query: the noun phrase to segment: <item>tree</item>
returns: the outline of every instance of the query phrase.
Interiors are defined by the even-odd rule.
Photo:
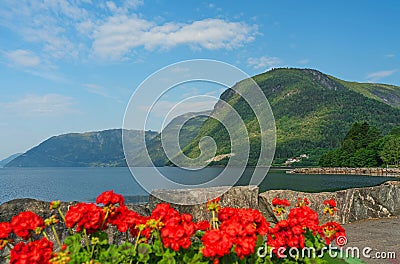
[[[388,165],[394,165],[398,166],[400,162],[400,137],[392,137],[385,143],[382,151],[380,152],[380,156],[384,163]]]

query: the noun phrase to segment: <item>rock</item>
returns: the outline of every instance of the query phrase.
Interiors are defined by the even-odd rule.
[[[331,219],[343,224],[365,219],[390,217],[400,215],[400,182],[396,181],[390,181],[378,186],[361,188],[356,188],[333,192],[309,193],[299,192],[287,190],[272,190],[259,194],[259,207],[267,219],[272,219],[273,223],[277,221],[276,217],[273,215],[271,202],[274,197],[284,198],[290,201],[293,206],[296,202],[298,197],[304,198],[307,197],[311,203],[310,207],[319,213],[320,219],[323,217],[323,201],[332,198],[337,202],[337,206],[338,212]]]
[[[170,196],[174,196],[174,200],[180,200],[182,204],[172,204],[172,206],[182,213],[187,213],[193,216],[194,221],[209,220],[211,215],[206,209],[206,202],[192,205],[181,205],[184,204],[190,204],[195,202],[200,197],[204,201],[208,201],[207,197],[215,198],[216,193],[223,193],[220,202],[222,207],[247,208],[258,208],[258,186],[237,186],[231,188],[225,193],[222,192],[230,187],[222,187],[204,188],[190,189],[168,190],[157,190],[152,192],[149,199],[149,207],[151,211],[155,208],[156,204],[164,202],[164,201],[157,197],[165,197],[167,201]],[[179,197],[179,199],[175,198]]]
[[[396,181],[390,181],[378,186],[363,188],[358,188],[350,189],[338,192],[338,203],[341,203],[343,206],[341,214],[342,215],[341,219],[343,223],[348,223],[365,219],[378,218],[382,218],[400,215],[400,182]]]

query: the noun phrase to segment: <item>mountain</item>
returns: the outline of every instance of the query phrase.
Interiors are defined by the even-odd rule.
[[[72,133],[51,137],[13,160],[6,165],[8,167],[88,167],[101,166],[105,167],[116,166],[126,166],[122,144],[122,129],[113,129],[98,132],[76,133]],[[139,142],[138,138],[143,131],[132,130],[128,130],[126,134],[133,147],[139,146]],[[152,131],[145,131],[146,140],[150,140],[159,133]]]
[[[179,140],[178,142],[181,149],[182,149],[197,136],[199,129],[207,118],[211,111],[205,111],[203,112],[198,112],[194,113],[190,112],[176,117],[164,128],[162,132],[147,142],[146,146],[147,148],[148,154],[151,159],[151,162],[146,158],[147,154],[143,151],[139,151],[133,158],[129,166],[152,166],[153,163],[156,166],[163,166],[167,164],[168,159],[163,148],[161,140],[161,134],[163,134],[164,142],[170,142],[170,141],[174,135],[179,135]]]
[[[18,154],[14,154],[0,161],[0,167],[3,167],[8,163],[13,160],[17,157],[21,155],[23,153],[16,153]]]
[[[10,162],[7,162],[7,167],[104,167],[127,166],[122,144],[122,129],[113,129],[104,131],[81,133],[72,133],[51,137],[25,153],[20,155]],[[179,143],[182,148],[188,144],[198,134],[198,130],[207,118],[209,112],[189,113],[176,117],[166,126],[162,132],[168,141],[175,134],[179,134]],[[127,143],[134,159],[129,165],[142,166],[152,166],[152,163],[145,158],[147,154],[140,141],[143,131],[133,130],[125,130],[124,136],[128,141]],[[145,135],[147,150],[153,162],[157,166],[164,166],[168,160],[163,150],[161,140],[161,133],[146,130]]]
[[[347,82],[312,69],[279,68],[251,77],[258,84],[268,99],[275,117],[276,124],[277,142],[274,163],[281,164],[288,158],[306,154],[310,156],[309,165],[315,165],[322,154],[328,150],[339,147],[347,132],[355,122],[368,122],[371,126],[375,126],[384,133],[389,132],[391,128],[400,125],[400,87],[382,84]],[[219,98],[234,107],[241,116],[250,136],[250,157],[248,165],[255,165],[260,153],[260,129],[254,113],[244,99],[231,89],[227,89]],[[217,155],[230,154],[230,140],[226,130],[220,123],[213,118],[209,118],[204,123],[195,139],[184,148],[184,153],[193,158],[198,157],[200,152],[199,147],[199,140],[206,136],[213,137],[217,143]],[[244,91],[249,88],[245,79],[235,85]],[[224,109],[220,102],[215,105],[212,115]],[[228,159],[226,158],[212,164],[226,164]]]

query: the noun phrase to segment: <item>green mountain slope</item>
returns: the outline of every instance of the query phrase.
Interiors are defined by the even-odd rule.
[[[8,167],[82,167],[105,166],[126,166],[122,144],[122,133],[121,129],[114,129],[97,132],[79,133],[71,133],[52,137],[26,152],[13,160],[6,165]],[[128,139],[132,142],[132,146],[139,145],[139,135],[144,131],[128,130]],[[159,133],[151,131],[146,131],[146,139],[150,140]]]
[[[285,159],[303,154],[310,154],[310,160],[317,162],[319,158],[326,150],[338,147],[346,134],[354,122],[368,122],[371,126],[375,126],[385,133],[395,126],[400,125],[400,87],[378,84],[346,82],[311,69],[275,69],[253,77],[268,99],[275,117],[277,133],[277,143],[275,157],[275,163],[281,164]],[[232,90],[228,89],[222,94],[220,99],[232,105],[240,114],[246,125],[250,137],[251,149],[249,165],[254,165],[259,155],[259,129],[257,121],[245,101]],[[193,158],[199,155],[198,143],[203,136],[210,136],[216,139],[218,148],[217,154],[230,154],[230,143],[228,135],[221,124],[210,117],[203,125],[197,137],[184,149],[184,153]],[[213,111],[220,111],[221,107],[217,104]],[[218,163],[225,164],[227,159],[223,159]],[[235,85],[245,85],[245,80]]]

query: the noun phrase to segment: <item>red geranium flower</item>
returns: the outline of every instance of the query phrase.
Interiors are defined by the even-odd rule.
[[[4,239],[8,238],[9,234],[10,233],[12,232],[12,228],[10,224],[11,223],[5,222],[1,222],[0,225],[0,239]]]
[[[308,199],[308,198],[301,199],[299,196],[298,201],[295,206],[297,207],[308,206],[310,203]]]
[[[30,211],[25,211],[27,212],[22,212],[12,218],[11,225],[13,230],[16,235],[26,240],[30,238],[32,236],[32,232],[35,231],[36,233],[40,233],[43,229],[45,227],[44,222],[44,221],[41,217]]]
[[[202,252],[205,257],[221,257],[227,254],[229,254],[231,249],[233,245],[232,240],[230,236],[224,232],[220,230],[213,229],[206,232],[202,238],[202,241],[204,245]]]
[[[337,211],[336,205],[337,205],[334,199],[328,199],[330,200],[326,200],[322,203],[325,205],[324,212],[324,214],[328,214],[332,216],[335,214],[333,213]]]
[[[93,204],[82,203],[78,203],[77,205],[71,206],[65,217],[66,221],[65,225],[69,228],[76,226],[76,231],[81,232],[85,228],[88,233],[92,233],[100,229],[105,229],[106,225],[103,224],[104,222],[105,215],[101,207],[99,207]]]
[[[53,243],[46,239],[47,238],[42,238],[42,239],[27,243],[20,242],[11,250],[10,255],[10,264],[28,264],[26,263],[35,264],[44,264],[48,263],[52,256],[53,247]]]
[[[335,200],[331,198],[332,199],[326,200],[322,203],[325,205],[327,205],[333,208],[334,207],[338,206],[337,205]]]
[[[325,240],[328,245],[335,239],[339,237],[346,237],[345,229],[338,223],[336,222],[327,222],[320,227],[320,234]]]
[[[198,230],[204,231],[210,228],[210,224],[209,221],[205,220],[203,221],[201,221],[197,223],[195,223],[195,229]]]
[[[275,206],[283,206],[285,207],[290,206],[290,202],[286,199],[280,199],[276,197],[272,200],[272,205]]]
[[[148,219],[148,218],[144,217],[133,211],[128,209],[126,206],[121,206],[117,208],[116,208],[112,215],[107,219],[109,223],[117,227],[119,231],[123,233],[130,229],[131,233],[136,231],[135,227],[140,224],[145,224]]]
[[[101,194],[97,197],[96,202],[98,204],[102,204],[105,206],[107,206],[111,204],[115,205],[116,204],[123,205],[124,203],[124,198],[122,195],[114,193],[113,189],[109,191],[106,191]]]

